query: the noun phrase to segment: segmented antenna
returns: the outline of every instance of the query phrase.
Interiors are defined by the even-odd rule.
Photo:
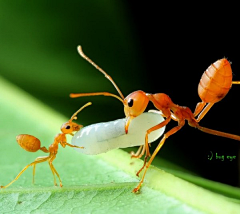
[[[111,77],[112,76],[110,76],[101,68],[97,65],[88,57],[83,53],[82,48],[80,45],[77,48],[78,52],[80,55],[82,57],[91,64],[98,70],[105,75],[105,76],[114,86],[123,100],[124,100],[124,97],[122,93],[116,84]]]
[[[92,104],[93,103],[89,102],[87,103],[83,106],[77,111],[74,113],[69,121],[71,122],[74,118],[75,121],[77,118],[77,116],[76,115],[82,110],[86,107]]]

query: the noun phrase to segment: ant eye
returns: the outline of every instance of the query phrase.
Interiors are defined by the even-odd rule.
[[[70,129],[71,128],[68,124],[65,128],[66,129]]]
[[[133,106],[133,99],[129,99],[128,102],[128,106],[131,107]]]

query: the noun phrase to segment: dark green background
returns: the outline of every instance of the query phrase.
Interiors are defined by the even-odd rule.
[[[149,93],[163,92],[169,95],[176,104],[188,106],[194,111],[195,106],[200,100],[197,93],[197,86],[204,70],[212,63],[218,59],[226,57],[231,61],[235,80],[240,80],[240,66],[238,20],[239,16],[234,11],[235,5],[216,5],[212,8],[208,5],[196,5],[165,3],[158,4],[148,3],[130,3],[126,1],[96,1],[48,1],[44,0],[32,1],[18,1],[13,2],[7,1],[0,1],[0,75],[31,94],[67,117],[88,101],[93,101],[91,114],[82,114],[78,116],[84,125],[111,120],[124,117],[122,105],[117,99],[106,97],[94,97],[74,99],[69,99],[69,92],[92,92],[105,91],[116,93],[115,89],[107,79],[79,56],[76,50],[77,45],[82,45],[84,52],[113,78],[120,88],[125,96],[134,91],[140,89]],[[238,155],[239,142],[206,134],[187,126],[169,139],[159,154],[169,160],[200,174],[205,177],[238,186],[238,161],[231,162],[209,161],[207,158],[210,152],[226,155]],[[229,94],[221,102],[216,104],[201,122],[203,126],[240,135],[240,126],[238,108],[240,86],[233,86]],[[168,125],[167,130],[174,126],[176,122],[172,122]],[[148,108],[154,108],[151,103]]]

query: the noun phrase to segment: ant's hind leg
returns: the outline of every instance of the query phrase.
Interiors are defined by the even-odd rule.
[[[40,159],[42,160],[37,160],[38,158],[33,162],[30,164],[29,164],[23,168],[23,170],[17,175],[15,179],[8,184],[4,186],[0,186],[0,188],[6,188],[8,187],[17,180],[19,179],[19,178],[28,167],[33,166],[34,166],[34,172],[32,173],[35,173],[35,165],[42,162],[47,161],[49,157],[45,157],[45,158]]]
[[[240,141],[240,136],[232,134],[219,131],[211,129],[197,125],[196,128],[206,133],[209,133],[210,134],[219,136],[227,138],[236,140]]]
[[[209,103],[204,107],[203,111],[202,109],[201,111],[198,115],[198,119],[197,117],[196,121],[199,122],[200,122],[200,120],[204,117],[214,104],[215,103]],[[197,115],[195,115],[195,112],[194,115],[194,116],[197,116]]]
[[[197,103],[195,110],[193,114],[194,114],[194,118],[195,117],[202,111],[206,104],[206,102],[202,102],[204,101]]]
[[[34,162],[32,163],[36,162],[38,163],[33,164],[33,178],[32,182],[34,185],[35,180],[34,177],[35,179],[35,174],[36,164],[41,162],[39,162],[39,161],[43,162],[48,160],[49,158],[49,156],[44,156],[46,157],[40,157],[36,158]]]

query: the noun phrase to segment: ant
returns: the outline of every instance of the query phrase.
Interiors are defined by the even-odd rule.
[[[16,137],[16,139],[18,143],[21,147],[27,151],[31,152],[35,152],[39,150],[40,150],[46,153],[50,153],[49,156],[40,157],[36,158],[34,162],[31,163],[24,167],[22,171],[18,174],[16,178],[8,184],[4,186],[0,186],[0,188],[6,188],[8,187],[17,180],[28,167],[33,166],[33,182],[34,184],[34,180],[36,164],[43,162],[48,161],[51,170],[53,174],[54,180],[54,185],[57,186],[57,184],[55,174],[56,174],[59,179],[60,185],[60,187],[63,187],[62,182],[58,173],[52,163],[56,157],[56,156],[58,152],[58,144],[60,143],[63,148],[67,146],[79,148],[83,149],[84,147],[75,146],[68,143],[67,142],[66,135],[69,134],[73,136],[73,132],[79,131],[83,126],[71,121],[78,119],[77,118],[77,114],[83,109],[93,103],[89,102],[86,104],[73,114],[69,121],[65,123],[61,126],[61,129],[62,133],[57,134],[54,139],[54,142],[50,145],[48,150],[46,147],[41,147],[41,143],[39,139],[31,135],[25,134],[21,134]]]
[[[200,126],[199,123],[213,105],[223,99],[230,89],[233,84],[240,84],[240,81],[232,81],[232,72],[230,64],[226,58],[221,59],[212,64],[208,68],[203,74],[198,87],[199,98],[203,101],[198,103],[194,112],[194,114],[188,107],[180,106],[174,103],[168,95],[163,93],[158,93],[154,94],[146,93],[140,90],[134,92],[130,94],[125,98],[116,84],[111,77],[90,59],[83,53],[81,46],[78,46],[78,51],[81,56],[109,79],[118,92],[120,97],[116,95],[106,92],[86,93],[70,94],[70,97],[74,98],[78,97],[102,95],[115,97],[123,103],[124,107],[124,111],[127,118],[125,126],[125,132],[128,133],[128,128],[132,119],[142,114],[145,110],[150,100],[166,119],[164,121],[151,128],[146,131],[145,140],[145,145],[140,147],[136,154],[133,153],[131,157],[134,158],[140,158],[146,152],[143,165],[137,173],[136,175],[139,176],[139,173],[145,168],[143,175],[137,187],[133,189],[134,193],[138,192],[144,180],[146,173],[154,158],[165,143],[166,139],[181,129],[185,124],[185,119],[189,125],[202,131],[207,133],[240,141],[240,136],[214,130]],[[167,125],[172,120],[176,121],[179,124],[166,132],[158,145],[151,156],[149,150],[148,136],[150,133]]]

